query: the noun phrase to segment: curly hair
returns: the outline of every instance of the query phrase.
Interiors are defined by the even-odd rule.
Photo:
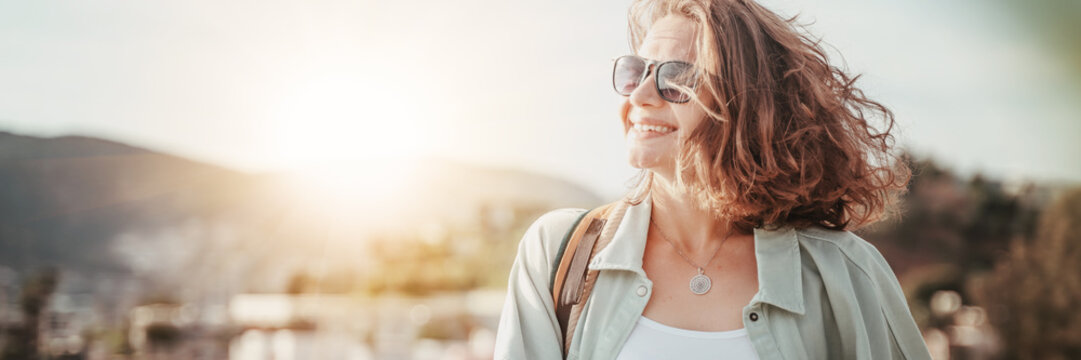
[[[750,0],[641,0],[632,5],[629,16],[631,45],[636,53],[651,25],[668,14],[682,15],[697,24],[695,39],[695,66],[704,70],[692,99],[709,117],[685,139],[677,159],[677,183],[690,191],[699,207],[719,218],[729,219],[744,232],[756,227],[792,226],[798,228],[816,225],[835,230],[851,230],[886,218],[908,183],[912,172],[898,154],[892,154],[894,121],[892,112],[885,106],[868,98],[855,84],[858,77],[830,64],[819,40],[813,38],[796,23],[796,17],[785,19]],[[646,174],[638,187],[651,188],[652,174]],[[877,115],[882,121],[882,131],[870,123]]]

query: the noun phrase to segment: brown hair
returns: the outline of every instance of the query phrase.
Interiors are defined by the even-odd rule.
[[[905,189],[912,172],[896,154],[892,154],[894,121],[892,112],[880,103],[867,98],[854,84],[858,77],[830,64],[818,41],[800,29],[793,18],[785,19],[750,0],[638,0],[630,10],[630,31],[632,47],[637,51],[650,25],[667,14],[683,15],[699,25],[695,37],[696,68],[703,69],[694,103],[704,108],[708,117],[685,140],[677,160],[677,183],[694,193],[696,204],[720,218],[731,219],[740,230],[762,227],[790,226],[798,228],[816,225],[835,230],[853,229],[882,219]],[[868,119],[880,114],[885,130],[878,131]],[[638,186],[651,187],[652,174],[645,174]]]

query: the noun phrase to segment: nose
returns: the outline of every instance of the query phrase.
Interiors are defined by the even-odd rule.
[[[645,75],[639,82],[637,86],[628,97],[629,102],[635,107],[658,106],[663,105],[664,101],[656,90],[655,81],[656,72],[655,71],[656,64],[648,64]]]

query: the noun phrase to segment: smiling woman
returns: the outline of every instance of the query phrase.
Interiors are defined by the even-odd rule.
[[[595,359],[628,360],[667,358],[690,359],[931,359],[894,272],[875,247],[852,232],[882,218],[909,181],[909,168],[893,156],[893,115],[885,105],[865,97],[854,76],[831,64],[819,41],[809,35],[791,18],[782,17],[753,0],[638,0],[631,7],[629,19],[632,54],[617,58],[611,72],[613,89],[623,99],[619,119],[627,141],[629,164],[643,171],[642,181],[621,200],[591,210],[568,208],[554,210],[538,218],[524,234],[508,278],[508,290],[496,339],[496,359]]]

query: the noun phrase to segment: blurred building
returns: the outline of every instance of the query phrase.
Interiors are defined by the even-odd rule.
[[[494,343],[494,334],[504,293],[500,291],[476,291],[423,297],[390,296],[374,297],[320,294],[244,294],[235,296],[229,305],[229,315],[238,329],[229,346],[229,358],[234,360],[291,359],[491,359]]]

